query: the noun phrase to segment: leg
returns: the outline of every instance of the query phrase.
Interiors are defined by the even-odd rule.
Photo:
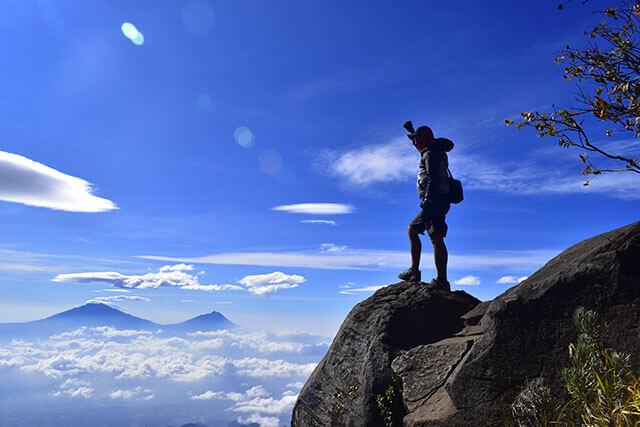
[[[425,225],[424,211],[421,211],[410,224],[408,228],[408,235],[410,243],[410,250],[412,263],[410,268],[398,275],[399,278],[404,281],[417,283],[421,281],[421,273],[419,269],[422,246],[419,234],[424,232],[426,228]]]
[[[436,278],[439,282],[446,283],[447,281],[447,274],[448,252],[445,244],[442,230],[437,230],[430,236],[434,251],[434,262],[436,267],[437,273],[437,278]]]
[[[422,247],[421,241],[417,230],[410,226],[408,229],[408,234],[410,242],[410,247],[411,257],[412,263],[411,268],[415,270],[419,270]]]

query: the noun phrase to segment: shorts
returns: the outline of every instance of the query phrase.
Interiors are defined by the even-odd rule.
[[[409,225],[410,228],[416,231],[420,234],[424,234],[426,230],[430,237],[437,232],[441,232],[442,236],[446,237],[448,229],[445,219],[450,207],[450,202],[445,198],[435,198],[432,204],[419,212]]]

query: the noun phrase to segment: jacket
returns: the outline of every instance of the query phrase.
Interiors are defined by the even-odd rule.
[[[436,195],[445,194],[449,193],[448,166],[448,158],[447,153],[453,149],[454,145],[452,141],[446,138],[437,138],[422,150],[417,178],[417,188],[418,194],[421,200],[427,199],[432,201]]]

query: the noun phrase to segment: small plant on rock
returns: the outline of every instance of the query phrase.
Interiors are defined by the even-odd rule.
[[[555,425],[612,426],[640,426],[640,379],[631,368],[629,355],[611,349],[603,348],[599,341],[599,324],[595,312],[580,307],[575,312],[573,318],[578,334],[576,342],[569,345],[569,366],[561,370],[561,374],[568,399],[554,399],[549,388],[541,377],[526,384],[511,406],[511,412],[514,424],[521,427],[529,427]]]

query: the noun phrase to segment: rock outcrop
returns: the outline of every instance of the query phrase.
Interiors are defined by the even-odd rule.
[[[543,376],[557,392],[561,387],[559,370],[568,363],[567,345],[577,337],[571,315],[580,306],[596,311],[601,321],[601,335],[605,345],[629,353],[633,367],[640,368],[640,221],[584,241],[567,249],[522,283],[506,291],[492,301],[481,303],[464,292],[435,291],[424,285],[397,284],[386,287],[355,307],[344,322],[329,350],[303,388],[294,409],[292,426],[324,426],[329,425],[376,426],[388,424],[411,426],[481,426],[502,425],[510,404],[527,379]],[[391,386],[392,395],[402,395],[401,403],[381,398]]]
[[[390,364],[394,357],[421,344],[439,341],[454,334],[464,326],[461,316],[477,305],[480,301],[463,291],[452,292],[435,290],[429,286],[402,282],[378,290],[374,295],[353,308],[339,330],[328,352],[316,368],[301,391],[292,416],[292,426],[370,426],[385,425],[375,398],[384,394],[394,380]],[[401,396],[397,396],[397,406],[392,412],[401,421],[403,414]]]

